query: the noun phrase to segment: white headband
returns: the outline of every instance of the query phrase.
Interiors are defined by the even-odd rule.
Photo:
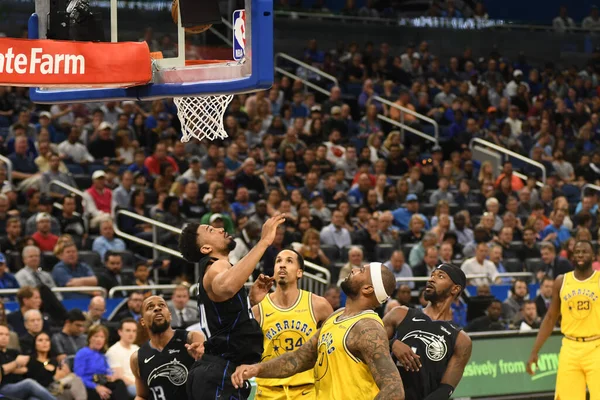
[[[370,268],[370,272],[372,283],[374,289],[375,295],[380,304],[382,304],[388,300],[390,296],[386,292],[383,282],[382,277],[381,268],[383,264],[378,262],[374,262],[369,264]]]

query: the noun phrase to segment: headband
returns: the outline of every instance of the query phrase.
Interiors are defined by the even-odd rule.
[[[454,284],[461,286],[461,291],[465,289],[467,280],[465,274],[461,269],[456,266],[449,264],[445,263],[438,266],[437,269],[442,271],[446,273]]]
[[[370,273],[375,295],[379,303],[382,304],[388,300],[389,296],[386,291],[383,283],[381,270],[383,263],[373,262],[369,264],[370,268]]]

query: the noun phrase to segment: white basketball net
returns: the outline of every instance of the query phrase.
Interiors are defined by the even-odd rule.
[[[210,140],[221,139],[227,138],[228,136],[224,128],[224,124],[223,120],[226,109],[234,95],[206,95],[208,96],[190,97],[175,97],[174,102],[177,108],[177,112],[182,128],[182,142],[187,142],[193,137],[199,140],[206,138]]]

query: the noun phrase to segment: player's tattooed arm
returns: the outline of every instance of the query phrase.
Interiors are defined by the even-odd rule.
[[[354,356],[360,359],[367,364],[374,379],[380,391],[374,399],[381,400],[404,400],[404,389],[400,375],[390,355],[388,338],[384,327],[377,321],[370,319],[365,319],[358,322],[350,331],[346,339],[346,346]]]
[[[148,388],[140,376],[138,360],[138,351],[135,351],[130,358],[130,367],[133,374],[135,378],[136,394],[135,400],[145,400],[149,398],[149,393]]]
[[[190,331],[188,333],[185,346],[190,356],[196,360],[200,359],[204,353],[204,346],[205,338],[203,333],[199,331]]]
[[[446,384],[456,388],[460,381],[463,375],[464,369],[470,359],[472,350],[472,342],[468,335],[465,332],[461,331],[458,336],[456,342],[453,355],[449,361],[441,381],[442,384]]]
[[[263,363],[250,365],[242,365],[237,367],[231,378],[232,383],[235,388],[243,387],[245,381],[253,377],[268,378],[285,378],[310,369],[314,367],[317,359],[317,345],[320,329],[306,343],[297,350],[292,352],[288,352],[272,360]]]

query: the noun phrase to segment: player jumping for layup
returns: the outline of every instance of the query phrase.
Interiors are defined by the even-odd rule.
[[[472,347],[471,338],[451,322],[452,318],[451,304],[462,292],[466,285],[465,273],[458,267],[448,264],[442,264],[433,271],[424,291],[424,297],[429,303],[423,311],[401,307],[396,307],[385,316],[383,321],[389,337],[393,353],[397,360],[404,385],[407,400],[448,400],[463,376],[464,369],[470,358]]]
[[[204,335],[199,332],[187,332],[183,330],[172,330],[171,325],[171,315],[165,300],[158,296],[151,296],[144,300],[142,307],[141,325],[149,331],[150,340],[131,356],[130,365],[135,378],[137,396],[135,400],[180,400],[186,397],[186,382],[188,378],[188,371],[195,360],[201,356],[203,349]]]
[[[556,382],[555,399],[560,400],[586,400],[586,383],[590,393],[590,400],[600,400],[600,303],[599,299],[600,289],[600,273],[592,269],[594,254],[592,243],[585,241],[577,241],[574,248],[575,270],[559,276],[555,279],[551,303],[542,323],[527,364],[527,370],[532,376],[535,372],[533,365],[537,367],[538,353],[551,333],[561,315],[561,330],[564,335],[561,348]]]
[[[280,251],[275,260],[274,274],[277,284],[275,292],[267,295],[259,304],[253,307],[253,312],[256,319],[260,324],[264,335],[264,350],[262,362],[267,361],[287,352],[293,351],[300,347],[316,333],[318,328],[334,312],[328,301],[324,298],[298,288],[298,282],[302,277],[304,269],[304,258],[294,250],[287,250]],[[282,379],[257,379],[257,389],[256,400],[287,400],[295,399],[312,400],[316,399],[314,384],[314,372],[310,370],[290,377]]]
[[[315,335],[296,351],[285,353],[279,357],[260,364],[239,366],[232,377],[232,382],[237,387],[241,386],[245,380],[253,377],[282,379],[315,368],[316,399],[339,400],[392,400],[404,400],[402,381],[390,355],[388,339],[382,321],[373,310],[388,299],[395,288],[395,279],[391,271],[380,263],[372,263],[359,268],[355,268],[341,286],[347,297],[346,307],[337,311],[329,317]]]
[[[179,249],[188,262],[200,262],[200,271],[198,303],[202,328],[207,338],[204,357],[193,365],[188,384],[188,400],[228,399],[247,399],[251,389],[248,383],[242,388],[233,388],[230,377],[238,364],[259,362],[263,352],[263,336],[259,325],[252,315],[250,301],[244,285],[267,249],[272,244],[278,227],[286,220],[283,214],[268,219],[263,226],[261,238],[255,247],[233,267],[228,260],[229,253],[235,246],[236,242],[222,229],[216,229],[209,225],[188,224],[183,230],[179,243]],[[269,286],[263,288],[268,290]]]

